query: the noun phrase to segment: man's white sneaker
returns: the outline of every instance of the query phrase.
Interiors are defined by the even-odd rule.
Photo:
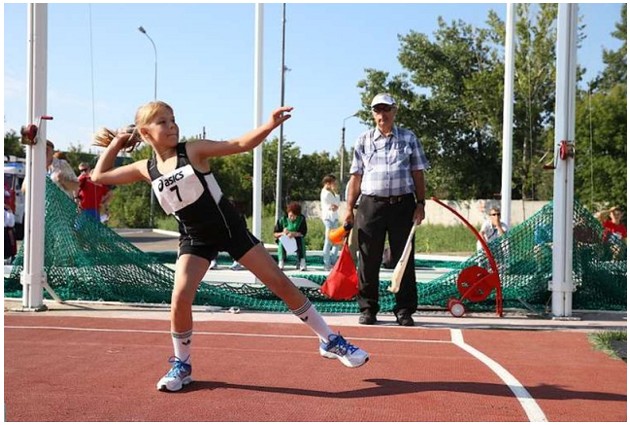
[[[326,358],[340,360],[345,366],[353,368],[362,366],[370,359],[368,353],[357,347],[349,343],[339,334],[335,335],[334,334],[329,336],[329,342],[322,342],[319,347],[320,355]]]
[[[300,271],[306,271],[307,269],[306,262],[304,258],[303,257],[300,261],[299,268]]]
[[[190,384],[193,380],[191,375],[192,371],[192,366],[180,360],[178,357],[172,356],[168,361],[173,365],[169,372],[163,377],[160,380],[157,384],[157,389],[161,391],[170,391],[172,392],[181,390],[184,385]]]

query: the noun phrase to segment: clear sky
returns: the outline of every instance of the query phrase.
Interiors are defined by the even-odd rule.
[[[142,25],[157,46],[157,97],[173,106],[182,136],[192,137],[205,129],[207,138],[218,140],[239,136],[252,128],[254,123],[254,7],[252,3],[230,4],[173,4],[169,3],[105,4],[48,4],[48,114],[55,118],[49,122],[47,136],[60,150],[67,150],[71,144],[96,153],[99,149],[90,147],[93,131],[103,126],[117,128],[132,122],[137,107],[153,99],[155,57],[151,41],[137,29]],[[459,20],[483,28],[490,9],[505,19],[506,3],[407,3],[403,4],[367,3],[286,3],[285,65],[290,69],[285,76],[285,104],[295,106],[293,116],[284,126],[285,139],[296,143],[303,153],[339,151],[343,121],[361,108],[357,82],[365,77],[365,68],[375,68],[396,75],[403,71],[397,60],[399,46],[398,35],[407,35],[411,30],[433,36],[439,15],[447,21]],[[4,4],[4,131],[17,130],[26,123],[26,97],[27,19],[26,4]],[[578,52],[578,63],[587,69],[586,82],[603,69],[601,48],[616,49],[622,44],[610,35],[620,17],[621,3],[580,4],[579,13],[584,19],[586,38]],[[263,120],[280,104],[282,3],[264,4],[263,91]],[[355,117],[346,120],[346,147],[351,146],[360,132],[366,129]],[[269,137],[278,136],[277,130]]]

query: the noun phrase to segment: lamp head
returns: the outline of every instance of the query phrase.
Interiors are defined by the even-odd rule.
[[[138,29],[141,33],[146,34],[146,30],[141,26],[139,27],[138,28]]]

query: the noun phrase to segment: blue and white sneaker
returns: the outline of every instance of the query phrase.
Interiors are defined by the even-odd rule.
[[[330,334],[328,342],[321,342],[319,350],[321,356],[331,359],[338,359],[346,366],[352,368],[360,367],[369,360],[369,354],[363,350],[349,343],[339,334]]]
[[[173,364],[173,365],[169,372],[163,377],[160,380],[157,384],[157,389],[161,391],[170,391],[172,392],[181,390],[184,385],[190,384],[193,380],[191,375],[192,371],[192,366],[184,362],[176,356],[169,357],[169,363]]]

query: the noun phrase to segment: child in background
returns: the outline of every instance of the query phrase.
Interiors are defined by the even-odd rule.
[[[338,211],[340,203],[340,197],[337,191],[337,181],[335,175],[329,174],[324,177],[322,181],[323,186],[320,194],[321,216],[325,227],[323,253],[323,257],[324,269],[327,271],[331,270],[332,266],[336,261],[338,254],[339,246],[332,243],[329,236],[330,231],[338,227],[339,225]]]

